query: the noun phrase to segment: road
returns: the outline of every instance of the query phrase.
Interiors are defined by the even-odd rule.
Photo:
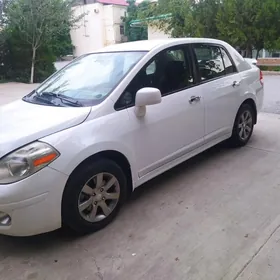
[[[280,76],[264,76],[265,97],[264,101],[264,105],[262,111],[264,112],[271,113],[280,114]]]
[[[158,177],[137,190],[114,222],[108,227],[101,231],[91,235],[80,237],[73,236],[67,231],[61,230],[35,237],[24,238],[0,237],[0,279],[11,280],[80,280],[84,279],[95,280],[183,280],[265,280],[280,279],[280,241],[280,214],[279,210],[280,192],[280,120],[278,115],[262,113],[259,117],[259,121],[249,145],[240,149],[230,149],[222,145],[217,146]],[[273,77],[265,77],[266,89],[274,90],[273,94],[266,93],[264,110],[273,111],[278,110],[272,103],[271,99],[276,97],[279,81]]]

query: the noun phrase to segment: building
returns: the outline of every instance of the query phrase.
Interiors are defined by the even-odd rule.
[[[119,43],[126,41],[124,34],[124,27],[121,19],[126,16],[126,9],[127,5],[126,0],[81,0],[80,3],[73,8],[76,16],[84,15],[76,27],[71,30],[71,36],[72,42],[75,48],[74,51],[74,56],[79,56],[83,54],[91,52],[108,45]]]
[[[148,40],[160,39],[164,39],[172,37],[168,34],[165,33],[161,30],[155,27],[154,25],[150,24],[148,24],[159,19],[168,19],[173,15],[171,14],[165,14],[158,16],[150,17],[144,20],[134,20],[130,22],[131,27],[138,28],[138,27],[143,25],[147,25],[148,29]]]

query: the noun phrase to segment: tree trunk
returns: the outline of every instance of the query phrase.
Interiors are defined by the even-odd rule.
[[[257,59],[258,59],[260,51],[260,49],[257,49],[256,58]]]
[[[34,82],[34,72],[35,66],[36,52],[36,48],[33,48],[32,51],[32,59],[31,68],[30,83],[33,84]]]
[[[246,53],[246,57],[248,58],[252,58],[252,47],[251,46],[247,46]]]

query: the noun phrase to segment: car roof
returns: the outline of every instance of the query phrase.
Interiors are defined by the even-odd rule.
[[[98,52],[111,52],[132,51],[150,51],[155,48],[163,46],[161,47],[167,46],[173,43],[173,44],[196,43],[208,43],[223,44],[224,42],[219,40],[206,38],[170,38],[171,39],[151,40],[145,40],[116,44],[105,47],[97,51]]]

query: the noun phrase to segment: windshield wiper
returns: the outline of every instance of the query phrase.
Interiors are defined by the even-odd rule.
[[[35,98],[41,102],[54,106],[62,106],[60,105],[55,103],[51,100],[40,95],[36,94],[33,98],[35,97]],[[27,101],[29,100],[27,99],[31,96],[25,96],[23,99]]]
[[[60,99],[61,102],[65,104],[65,102],[66,102],[73,105],[77,107],[83,107],[83,104],[77,100],[73,99],[75,98],[68,97],[64,95],[58,94],[51,92],[42,92],[41,94],[37,93],[36,92],[37,97],[40,96],[49,96]]]

